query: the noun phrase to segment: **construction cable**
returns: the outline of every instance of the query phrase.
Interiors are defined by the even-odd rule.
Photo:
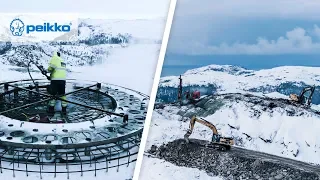
[[[27,67],[28,72],[30,77],[33,82],[33,83],[36,87],[36,84],[30,72],[30,64],[34,62],[30,60]]]

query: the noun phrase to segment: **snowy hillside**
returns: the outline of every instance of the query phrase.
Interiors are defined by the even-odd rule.
[[[220,175],[228,176],[239,173],[243,175],[242,170],[248,168],[244,172],[251,172],[251,169],[262,168],[262,170],[254,170],[255,173],[264,172],[273,169],[270,167],[263,169],[260,165],[255,166],[254,164],[260,160],[253,160],[253,166],[247,166],[238,162],[237,166],[230,172],[227,167],[224,174],[219,168],[225,165],[214,162],[217,158],[208,155],[206,151],[200,150],[198,146],[187,150],[185,146],[178,146],[171,147],[179,150],[165,149],[162,154],[160,149],[155,152],[160,153],[156,158],[148,154],[153,151],[154,146],[166,148],[170,144],[179,143],[177,139],[182,139],[184,135],[189,127],[189,121],[194,114],[199,118],[203,118],[209,121],[215,125],[220,135],[227,137],[234,137],[236,146],[255,151],[262,152],[288,158],[313,164],[320,164],[320,135],[317,133],[320,126],[320,117],[319,113],[303,107],[297,106],[284,99],[276,99],[274,94],[269,97],[257,96],[248,94],[234,93],[229,93],[224,95],[209,96],[203,99],[195,105],[186,105],[181,107],[177,104],[167,104],[157,105],[154,110],[146,146],[145,152],[149,152],[144,157],[140,177],[142,179],[151,179],[149,171],[155,172],[161,177],[187,177],[191,179],[221,178],[212,172],[218,171]],[[199,124],[195,124],[194,130],[190,138],[202,140],[211,141],[212,135],[212,131],[208,128]],[[282,172],[275,172],[266,175],[266,177],[275,177],[275,179],[282,179]],[[220,155],[224,161],[229,154],[223,153]],[[295,177],[301,176],[305,176],[306,174],[296,172]],[[207,164],[207,158],[213,161]],[[284,165],[274,164],[283,168]],[[210,163],[212,163],[219,167],[214,167]],[[184,152],[190,150],[189,154]],[[158,160],[159,156],[163,157]],[[245,160],[241,159],[244,164]],[[220,153],[214,152],[216,155]]]
[[[186,105],[180,106],[176,103],[168,104],[177,100],[179,76],[171,76],[161,78],[157,95],[157,100],[162,103],[157,104],[153,113],[147,144],[145,151],[152,151],[152,146],[163,147],[169,146],[168,144],[176,142],[183,137],[189,127],[189,121],[194,115],[212,122],[222,136],[235,138],[236,146],[256,152],[262,152],[314,164],[320,164],[320,137],[317,132],[320,126],[320,113],[314,109],[319,110],[320,99],[319,94],[320,81],[318,80],[320,68],[298,67],[281,67],[257,71],[249,70],[240,67],[213,65],[190,70],[182,75],[183,83],[183,91],[191,90],[200,90],[203,96],[202,100],[194,105]],[[168,155],[168,159],[154,160],[154,157],[145,156],[143,162],[147,164],[154,163],[148,170],[152,169],[163,176],[175,176],[171,169],[172,167],[177,172],[185,168],[185,173],[194,179],[205,179],[208,175],[213,177],[217,176],[208,172],[210,168],[214,171],[214,167],[204,166],[200,159],[192,156],[201,156],[206,162],[206,158],[215,158],[206,156],[206,151],[196,152],[190,151],[190,159],[186,160],[187,154],[180,153],[177,157]],[[313,98],[311,109],[294,104],[288,100],[289,93],[299,93],[307,85],[317,85]],[[211,141],[212,131],[204,126],[196,124],[193,133],[189,138]],[[187,164],[194,158],[194,163],[199,162],[198,170],[199,176],[195,178],[192,172],[196,165],[191,163]],[[140,177],[148,179],[147,170],[142,169]],[[174,154],[180,152],[165,150],[163,157],[170,153]],[[181,156],[181,163],[174,161]],[[208,174],[200,173],[204,168]],[[236,169],[234,171],[241,172],[242,168]],[[277,172],[270,176],[278,177]],[[240,167],[252,168],[244,165]],[[230,174],[227,168],[226,175]],[[220,154],[225,159],[225,154]]]
[[[320,67],[285,66],[255,71],[253,70],[247,70],[243,68],[229,65],[210,65],[203,67],[186,71],[182,76],[183,82],[183,86],[185,90],[193,90],[198,89],[204,94],[211,94],[217,92],[236,92],[243,91],[269,93],[277,92],[287,96],[292,93],[299,94],[302,89],[307,85],[317,85],[313,99],[313,104],[320,104]],[[169,76],[161,78],[158,93],[158,98],[168,102],[176,100],[177,95],[177,89],[179,82],[178,76]]]
[[[308,109],[290,104],[287,100],[275,99],[250,95],[238,94],[231,94],[212,96],[202,99],[196,106],[191,105],[179,107],[178,105],[165,105],[161,108],[159,107],[154,111],[146,149],[150,149],[152,145],[160,145],[177,139],[182,138],[188,128],[190,118],[194,115],[201,117],[213,123],[217,128],[220,135],[228,137],[234,137],[237,146],[253,150],[290,158],[316,164],[320,164],[320,135],[317,133],[320,126],[320,114]],[[210,141],[212,136],[212,131],[208,128],[196,123],[193,134],[189,137]]]

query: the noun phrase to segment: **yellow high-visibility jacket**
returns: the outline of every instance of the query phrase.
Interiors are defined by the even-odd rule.
[[[51,80],[66,80],[66,65],[63,60],[63,59],[58,56],[56,52],[54,52],[54,54],[49,63],[48,71],[50,72],[50,76]]]

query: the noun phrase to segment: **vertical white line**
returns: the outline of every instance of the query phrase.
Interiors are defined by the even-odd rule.
[[[159,54],[159,56],[155,74],[154,79],[152,90],[149,103],[147,114],[145,122],[144,129],[142,136],[139,150],[135,168],[134,173],[133,180],[138,180],[139,178],[142,162],[145,148],[151,121],[154,106],[159,82],[165,56],[168,42],[172,23],[175,9],[177,0],[171,0],[167,17],[167,20],[163,37],[161,48]]]

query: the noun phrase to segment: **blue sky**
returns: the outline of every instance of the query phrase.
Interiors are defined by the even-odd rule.
[[[231,0],[201,0],[197,1],[187,0],[182,1],[178,1],[171,31],[165,62],[165,66],[172,65],[188,65],[225,64],[234,64],[254,69],[269,68],[277,66],[288,65],[320,66],[320,1],[288,0],[270,0],[266,1],[246,0],[237,1]]]

